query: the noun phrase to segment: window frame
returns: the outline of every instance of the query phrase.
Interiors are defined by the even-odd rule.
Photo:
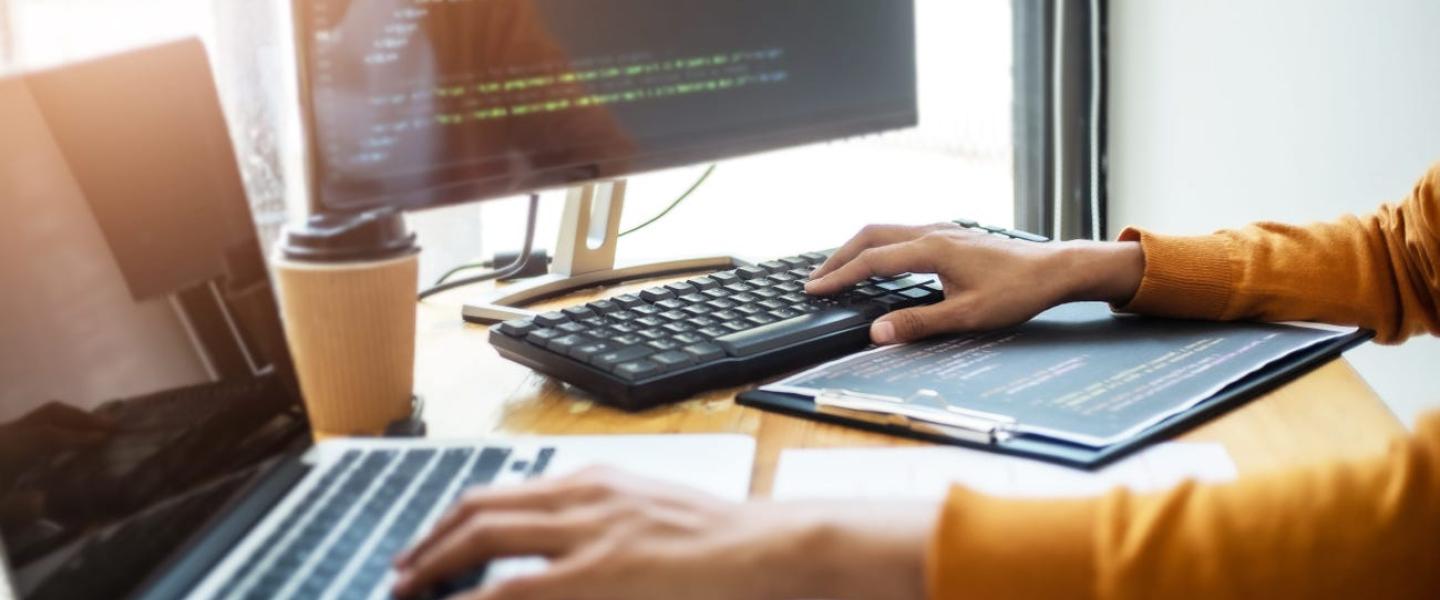
[[[1107,73],[1106,66],[1108,0],[1012,0],[1013,19],[1015,164],[1015,223],[1018,228],[1060,239],[1103,239],[1107,237]]]

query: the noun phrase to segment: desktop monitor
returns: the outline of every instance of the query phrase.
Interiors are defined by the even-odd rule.
[[[295,0],[294,7],[314,204],[319,211],[350,212],[383,206],[418,209],[621,177],[629,174],[914,125],[917,121],[913,0]]]

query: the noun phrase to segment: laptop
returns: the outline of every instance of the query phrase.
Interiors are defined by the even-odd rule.
[[[562,475],[595,463],[614,466],[739,500],[747,494],[754,450],[750,437],[729,435],[528,437],[446,440],[375,438],[312,443],[271,284],[202,47],[192,40],[0,80],[0,321],[0,598],[388,598],[391,558],[425,531],[463,490]],[[543,561],[522,558],[495,562],[449,585],[455,590],[542,567]]]

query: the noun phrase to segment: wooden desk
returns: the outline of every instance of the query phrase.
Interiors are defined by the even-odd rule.
[[[434,297],[419,305],[416,388],[426,401],[425,416],[432,437],[471,437],[495,434],[742,433],[756,437],[757,455],[751,486],[751,497],[768,497],[781,449],[790,448],[848,446],[897,446],[924,443],[776,414],[734,404],[733,397],[741,388],[715,391],[677,404],[632,414],[595,404],[568,392],[559,382],[501,358],[487,342],[488,328],[464,323],[460,318],[460,304],[465,296],[486,288],[476,287]],[[1344,359],[1337,359],[1280,389],[1186,433],[1178,439],[1224,442],[1242,473],[1313,462],[1362,457],[1384,451],[1389,437],[1405,434],[1404,427]],[[573,295],[542,306],[565,306],[655,284],[647,281],[613,289]]]

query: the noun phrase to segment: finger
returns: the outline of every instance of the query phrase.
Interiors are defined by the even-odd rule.
[[[411,564],[400,569],[395,586],[396,595],[404,597],[423,591],[436,583],[464,572],[494,558],[529,555],[553,556],[564,553],[578,540],[589,535],[588,528],[578,521],[549,513],[523,513],[507,512],[479,514],[439,539],[429,548],[415,556]]]
[[[871,337],[874,344],[881,345],[909,342],[941,333],[956,331],[964,324],[956,317],[956,305],[953,301],[936,304],[909,308],[892,312],[877,319],[871,326]]]
[[[926,227],[898,225],[871,225],[863,228],[838,249],[819,267],[812,272],[811,280],[820,278],[852,260],[861,252],[869,248],[889,245],[915,239],[934,229],[934,225]]]
[[[863,250],[856,257],[825,276],[806,283],[805,290],[808,294],[825,295],[837,293],[869,277],[877,275],[892,275],[912,271],[935,272],[936,257],[931,246],[921,239]]]
[[[565,490],[559,480],[540,480],[516,486],[496,488],[476,487],[468,491],[435,523],[421,540],[395,558],[395,566],[402,567],[410,565],[416,556],[426,551],[451,531],[473,516],[483,511],[553,511],[561,505]]]

